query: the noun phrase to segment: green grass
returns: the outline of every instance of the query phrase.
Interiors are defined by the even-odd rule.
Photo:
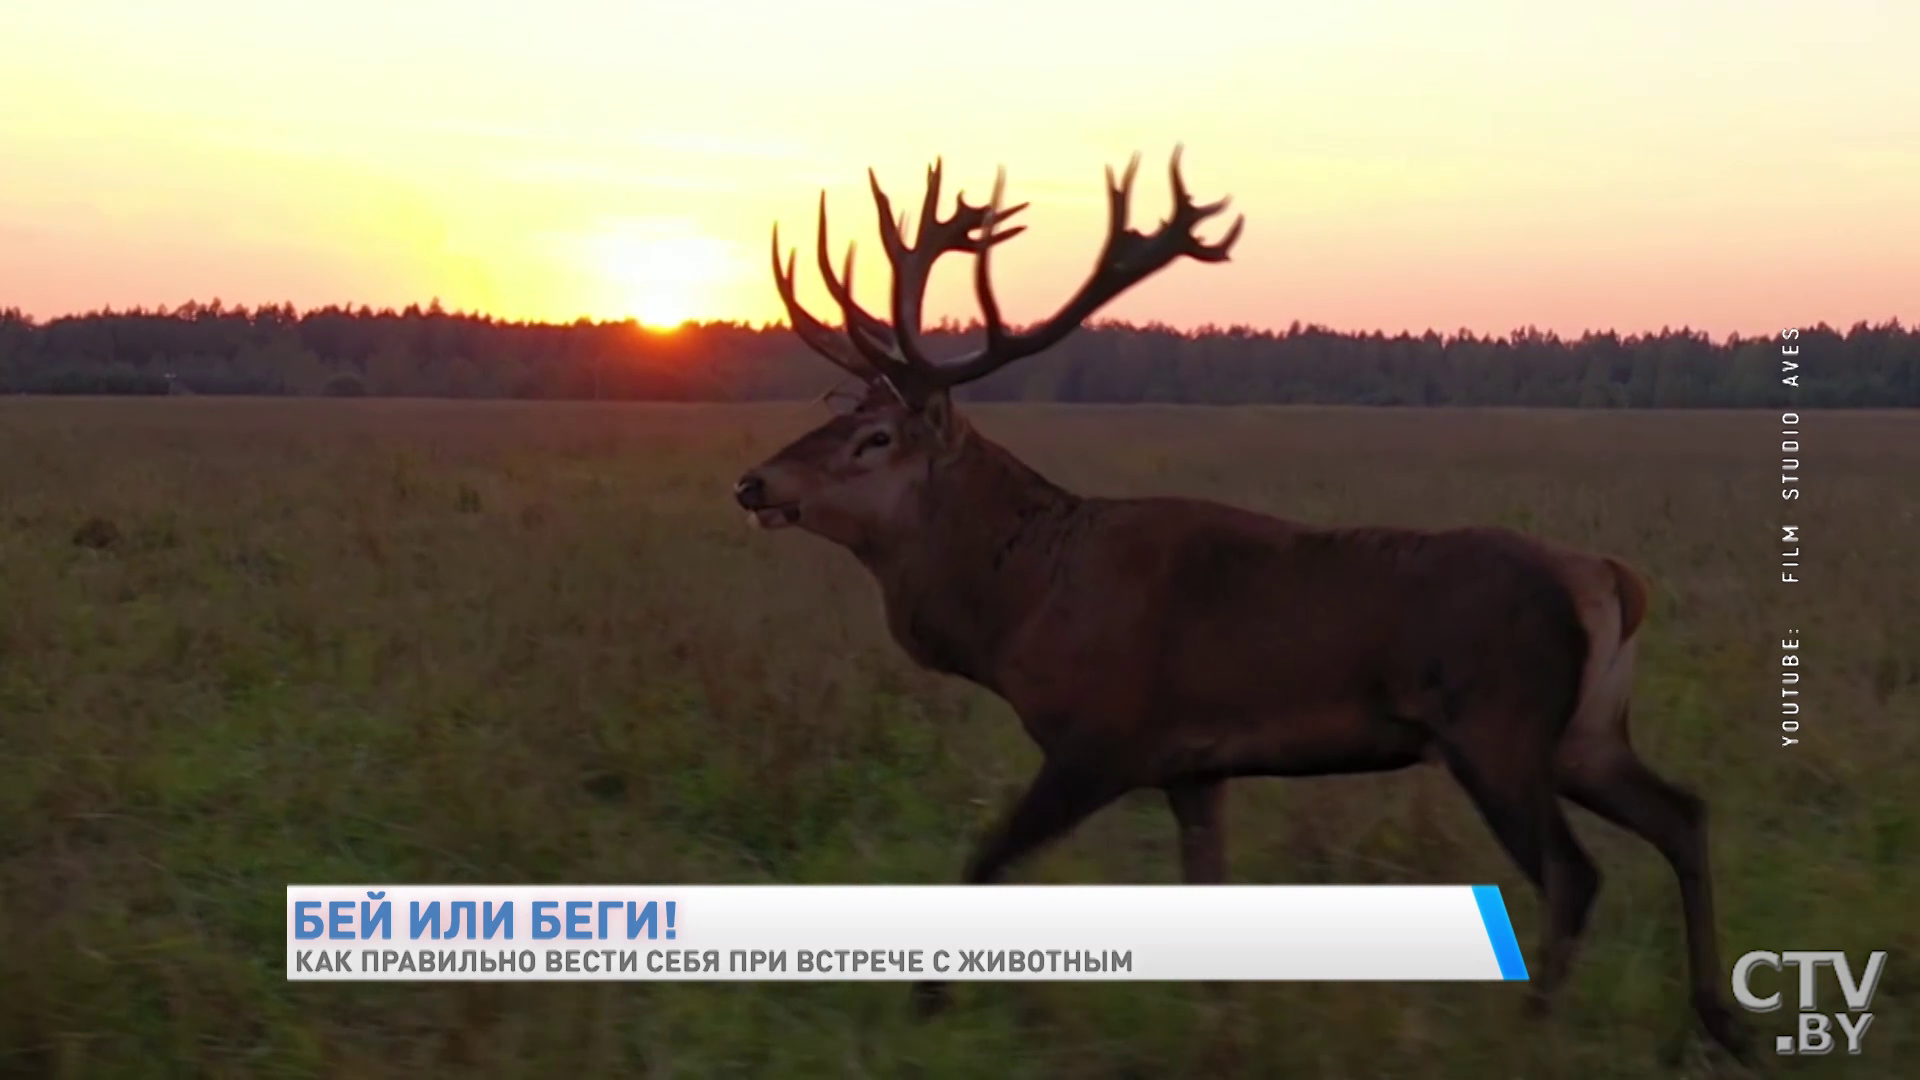
[[[1652,848],[1575,812],[1607,881],[1559,1017],[1525,1022],[1518,986],[964,984],[955,1012],[930,1025],[909,1021],[901,985],[289,984],[281,971],[287,882],[944,882],[1038,759],[1006,708],[984,692],[914,670],[885,636],[873,587],[849,558],[804,535],[751,532],[727,497],[734,476],[823,415],[809,407],[645,407],[499,403],[0,400],[0,1076],[123,1077],[1354,1077],[1576,1078],[1706,1074],[1723,1066],[1688,1041],[1677,890]],[[1775,422],[1768,414],[1007,408],[976,411],[978,423],[1057,479],[1089,493],[1193,493],[1320,521],[1508,523],[1626,556],[1656,583],[1635,708],[1637,743],[1655,768],[1710,798],[1726,963],[1748,948],[1892,949],[1865,1057],[1782,1063],[1792,1075],[1911,1076],[1920,1047],[1916,960],[1916,705],[1920,703],[1920,576],[1910,548],[1920,501],[1920,417],[1848,412],[1807,420],[1806,500],[1779,501]],[[1242,882],[1500,882],[1531,963],[1539,906],[1445,775],[1419,770],[1386,777],[1242,782],[1231,796],[1232,877]],[[1173,881],[1173,826],[1158,797],[1142,794],[1100,815],[1021,873],[1043,881]],[[1802,748],[1779,747],[1775,641],[1790,627],[1806,642],[1809,710]],[[1774,542],[1785,519],[1805,529],[1807,585],[1779,586]],[[89,518],[112,522],[119,538],[101,549],[74,543]]]

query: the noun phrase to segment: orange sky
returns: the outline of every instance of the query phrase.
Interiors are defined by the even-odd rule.
[[[1202,199],[1229,192],[1249,222],[1232,264],[1180,264],[1110,307],[1122,319],[1281,326],[1297,319],[1347,329],[1694,328],[1761,333],[1794,323],[1920,318],[1920,81],[1910,74],[1920,6],[1895,0],[1623,2],[1575,7],[1504,0],[1353,2],[1310,13],[1250,0],[1102,6],[1046,0],[902,6],[877,0],[596,4],[346,0],[317,7],[199,0],[143,5],[86,0],[15,0],[0,11],[0,102],[0,302],[42,317],[97,307],[186,301],[403,304],[429,300],[516,317],[775,318],[779,307],[766,264],[767,227],[779,217],[785,240],[811,245],[814,199],[828,188],[838,237],[862,241],[861,296],[877,304],[883,281],[864,169],[874,164],[901,204],[917,206],[922,167],[945,154],[949,185],[983,195],[1002,162],[1031,229],[995,257],[999,292],[1013,321],[1042,317],[1081,281],[1100,242],[1102,166],[1144,152],[1135,221],[1149,226],[1165,211],[1164,155],[1184,140],[1188,181]],[[931,315],[974,314],[964,259],[935,277]],[[825,311],[825,297],[804,260],[803,297]]]

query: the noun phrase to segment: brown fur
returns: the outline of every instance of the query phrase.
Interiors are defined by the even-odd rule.
[[[967,883],[995,882],[1018,861],[1131,790],[1161,788],[1178,826],[1184,879],[1197,884],[1225,880],[1224,784],[1233,778],[1386,772],[1440,760],[1463,786],[1505,849],[1543,894],[1547,910],[1535,990],[1542,1005],[1564,980],[1599,884],[1599,874],[1573,834],[1557,798],[1563,796],[1654,842],[1680,876],[1695,1008],[1713,1036],[1740,1052],[1745,1036],[1720,998],[1703,803],[1654,775],[1633,753],[1626,732],[1635,635],[1648,610],[1645,581],[1619,559],[1561,548],[1506,529],[1327,528],[1193,498],[1085,498],[1052,483],[955,415],[940,371],[870,354],[869,393],[857,409],[806,434],[743,477],[735,496],[760,524],[806,529],[850,550],[879,582],[891,635],[918,665],[970,680],[1007,700],[1044,756],[1039,773],[1000,825],[983,837],[962,874]],[[945,987],[926,983],[916,993],[929,1008],[945,1001]],[[851,326],[870,319],[837,290]],[[781,286],[798,329],[807,318],[791,300],[790,280]],[[843,340],[833,358],[846,367],[855,350]],[[971,370],[998,365],[990,350]]]
[[[1604,558],[1616,577],[1622,615],[1621,638],[1623,643],[1633,635],[1642,623],[1648,611],[1649,601],[1648,589],[1645,581],[1636,571],[1618,559],[1609,556]]]

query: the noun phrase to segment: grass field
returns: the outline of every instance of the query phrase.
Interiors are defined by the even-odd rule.
[[[1558,1019],[1532,1024],[1513,985],[961,985],[955,1011],[929,1025],[910,1021],[900,985],[289,985],[283,977],[286,882],[943,882],[1038,760],[1007,709],[982,691],[913,670],[883,634],[875,591],[849,558],[804,535],[751,532],[728,498],[737,473],[825,415],[812,406],[654,407],[501,403],[12,399],[0,409],[0,1076],[123,1077],[1348,1077],[1599,1078],[1726,1072],[1686,1031],[1677,889],[1652,848],[1575,810],[1575,822],[1607,876],[1586,947]],[[1636,736],[1649,762],[1711,800],[1723,948],[1892,950],[1864,1057],[1782,1062],[1787,1075],[1910,1077],[1920,1056],[1916,707],[1920,705],[1920,416],[1824,413],[1807,418],[1804,500],[1782,504],[1773,414],[1010,408],[976,410],[976,422],[1057,479],[1088,493],[1194,493],[1318,521],[1503,522],[1624,555],[1656,583],[1641,659]],[[1532,963],[1537,901],[1444,774],[1420,770],[1386,777],[1242,782],[1231,799],[1232,877],[1245,882],[1496,882],[1504,886]],[[1173,827],[1158,796],[1142,794],[1100,815],[1018,876],[1045,881],[1173,881]],[[1791,627],[1806,643],[1804,745],[1780,748],[1776,641]],[[1804,529],[1806,585],[1779,586],[1776,542],[1783,520]],[[1790,1023],[1784,1013],[1754,1024],[1766,1043]]]

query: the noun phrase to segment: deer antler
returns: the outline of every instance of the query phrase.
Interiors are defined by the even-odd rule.
[[[1169,166],[1174,212],[1153,234],[1144,235],[1128,226],[1131,190],[1140,159],[1136,152],[1117,184],[1111,166],[1106,169],[1109,210],[1108,235],[1094,270],[1082,287],[1049,320],[1024,333],[1012,333],[1004,326],[990,280],[989,248],[983,248],[975,267],[975,288],[986,326],[986,344],[976,353],[940,369],[936,382],[944,388],[976,381],[1016,360],[1041,352],[1068,336],[1106,303],[1183,255],[1208,263],[1226,262],[1245,225],[1242,213],[1219,242],[1207,244],[1194,235],[1195,226],[1227,209],[1230,197],[1197,206],[1189,195],[1180,172],[1181,147],[1176,144]],[[987,227],[991,230],[1000,193],[997,184]]]
[[[1024,231],[1024,225],[993,235],[990,225],[1028,207],[1026,202],[1004,210],[996,209],[1004,183],[1004,168],[997,172],[994,202],[983,206],[971,206],[957,193],[954,216],[942,221],[937,215],[943,164],[938,158],[928,172],[927,186],[914,246],[908,247],[903,240],[904,214],[897,224],[893,218],[890,201],[870,168],[869,177],[878,215],[882,242],[893,271],[892,309],[893,325],[902,356],[914,366],[930,370],[935,367],[919,346],[924,296],[934,264],[947,252],[969,252],[983,258],[991,247]],[[979,229],[980,237],[970,236]]]
[[[835,275],[829,254],[825,193],[821,197],[817,252],[819,268],[846,324],[844,333],[827,328],[799,305],[793,294],[793,254],[781,271],[776,224],[773,270],[795,332],[819,354],[868,381],[884,380],[908,401],[922,400],[930,393],[976,381],[1017,360],[1040,352],[1068,336],[1106,303],[1183,255],[1209,264],[1226,261],[1244,226],[1241,214],[1220,241],[1208,244],[1193,234],[1197,225],[1225,210],[1230,199],[1195,205],[1180,174],[1181,147],[1176,146],[1169,163],[1175,211],[1153,234],[1142,234],[1127,225],[1132,184],[1140,161],[1135,153],[1118,183],[1108,167],[1109,232],[1093,272],[1080,289],[1049,320],[1021,334],[1007,330],[990,283],[990,250],[1026,230],[1024,225],[995,231],[1029,202],[1002,209],[1005,169],[998,171],[992,197],[985,206],[972,206],[957,194],[954,215],[943,220],[937,215],[943,164],[938,159],[928,170],[927,186],[914,245],[905,244],[905,214],[896,219],[890,201],[870,168],[869,173],[883,246],[893,272],[890,326],[861,307],[852,297],[853,247],[850,243],[840,274]],[[950,365],[933,364],[921,345],[923,299],[934,263],[949,251],[975,254],[975,286],[986,327],[985,345]]]
[[[778,224],[775,223],[772,235],[772,264],[776,287],[787,311],[792,329],[814,351],[850,373],[867,381],[885,378],[885,372],[874,367],[852,344],[848,337],[833,330],[817,319],[800,304],[794,290],[795,264],[797,253],[790,252],[783,268],[780,255]]]

